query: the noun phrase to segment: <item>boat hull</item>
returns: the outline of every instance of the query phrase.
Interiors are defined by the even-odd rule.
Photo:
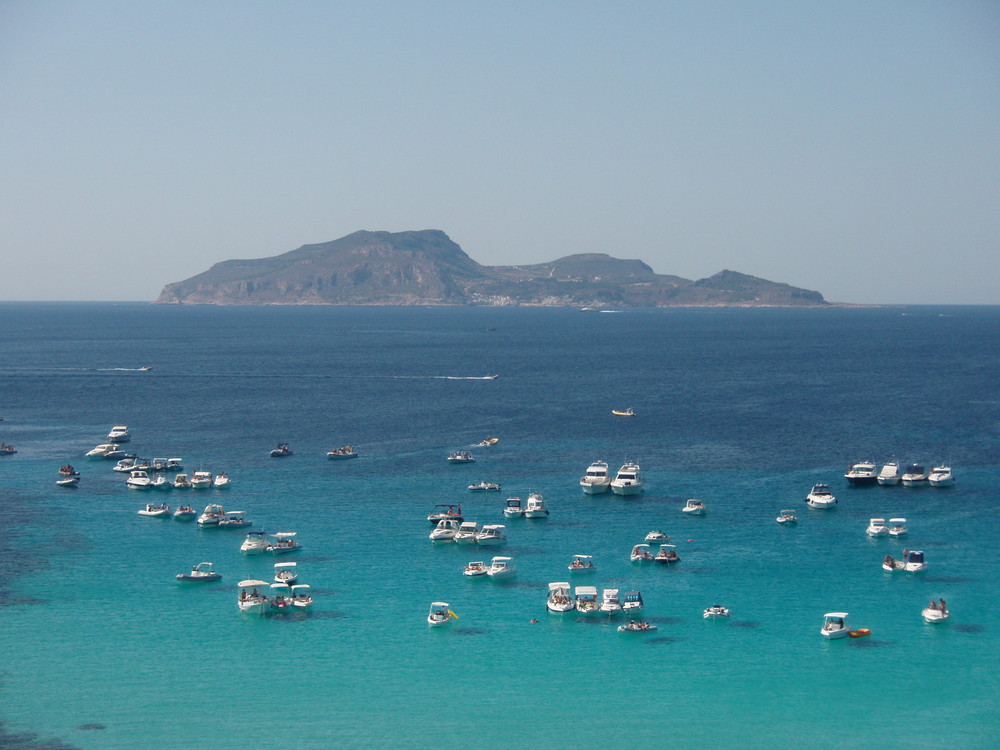
[[[925,608],[922,612],[922,616],[925,622],[929,624],[939,624],[947,621],[950,617],[950,613],[946,611],[942,612],[941,610],[929,608]]]
[[[643,487],[641,483],[619,484],[613,483],[610,488],[613,494],[620,496],[631,496],[641,494]]]
[[[593,495],[606,493],[609,489],[611,483],[584,482],[580,482],[581,489],[586,494],[591,494]]]

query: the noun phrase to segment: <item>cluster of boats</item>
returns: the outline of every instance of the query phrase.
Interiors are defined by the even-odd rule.
[[[495,556],[488,565],[483,561],[472,561],[465,567],[463,572],[466,577],[487,577],[496,580],[503,580],[510,579],[516,576],[517,570],[512,557],[507,556]]]
[[[339,460],[356,458],[359,455],[351,445],[345,445],[338,448],[331,449],[326,455],[329,460]],[[287,443],[280,443],[268,454],[273,458],[278,458],[289,457],[295,454]]]
[[[275,563],[274,583],[255,579],[239,581],[237,603],[240,611],[252,614],[278,614],[297,611],[308,612],[314,603],[309,584],[297,584],[298,574],[296,563]]]
[[[579,483],[583,492],[587,494],[603,494],[609,490],[618,496],[629,496],[641,493],[644,488],[644,481],[637,463],[626,461],[619,469],[613,478],[610,476],[608,464],[604,461],[598,459],[589,466]]]
[[[895,486],[900,484],[911,487],[927,485],[938,487],[950,486],[954,484],[955,478],[950,466],[944,465],[934,466],[928,474],[922,464],[916,463],[908,464],[904,470],[894,457],[886,462],[879,471],[873,461],[863,461],[850,465],[844,475],[849,484],[856,486],[872,485],[876,483],[883,486]]]

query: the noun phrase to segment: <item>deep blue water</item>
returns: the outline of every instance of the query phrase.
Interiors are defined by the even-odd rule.
[[[998,715],[997,587],[988,562],[1000,541],[995,509],[998,466],[1000,307],[954,307],[806,310],[630,310],[615,314],[520,308],[229,308],[104,304],[0,304],[0,437],[19,451],[0,460],[0,722],[0,745],[149,748],[240,747],[280,728],[289,747],[470,747],[574,747],[606,737],[638,745],[784,747],[904,747],[993,747]],[[119,423],[130,425],[133,450],[145,456],[184,456],[187,469],[227,470],[235,483],[228,492],[171,493],[166,499],[247,510],[259,529],[297,531],[305,547],[295,558],[318,596],[310,617],[246,617],[235,609],[236,581],[270,574],[271,558],[245,558],[237,551],[243,535],[136,516],[148,496],[126,489],[110,465],[81,457]],[[544,608],[546,582],[565,579],[574,553],[593,554],[599,570],[588,584],[642,590],[656,634],[627,637],[613,623],[552,617]],[[553,514],[546,521],[507,520],[508,545],[493,550],[429,544],[425,516],[438,503],[462,503],[469,520],[500,523],[504,498],[542,491]],[[952,489],[848,488],[841,475],[850,461],[894,456],[905,462],[951,463],[959,480]],[[637,500],[580,494],[578,476],[597,457],[616,467],[627,458],[640,462],[649,485]],[[628,549],[654,527],[671,533],[683,562],[672,569],[641,569],[628,563]],[[520,574],[509,584],[462,577],[465,562],[512,554]],[[931,568],[919,577],[882,573],[880,558],[905,546],[925,549]],[[818,634],[823,612],[840,609],[873,636],[827,643]],[[864,535],[869,516],[910,518],[910,536],[901,542]],[[213,560],[225,579],[202,587],[178,587],[173,576],[202,560]],[[829,482],[841,501],[834,512],[809,511],[801,500],[816,481]],[[428,630],[423,617],[434,599],[448,600],[461,619],[447,630]],[[470,466],[449,466],[444,456],[490,435],[501,438]],[[946,626],[925,626],[919,612],[929,599],[944,596],[955,614]],[[69,460],[85,475],[75,491],[55,487],[56,469]],[[734,610],[728,622],[703,621],[700,610],[718,600]],[[328,462],[324,452],[349,442],[363,455],[352,462]],[[703,498],[710,511],[701,519],[679,512],[687,497]],[[797,528],[780,527],[773,518],[785,506],[800,509]],[[503,483],[503,493],[469,493],[465,485],[484,479]],[[289,442],[296,455],[283,461],[266,457],[277,442]],[[638,412],[633,420],[610,415],[628,405]]]

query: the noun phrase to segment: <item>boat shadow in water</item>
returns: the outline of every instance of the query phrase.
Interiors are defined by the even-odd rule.
[[[979,634],[985,632],[985,627],[977,624],[955,624],[950,626],[950,630],[966,634]]]
[[[645,645],[664,645],[676,643],[684,640],[683,638],[668,636],[658,636],[660,637],[651,638],[644,641]]]
[[[733,620],[728,623],[731,627],[745,629],[755,629],[760,627],[760,623],[755,621]]]
[[[649,617],[643,618],[647,622],[654,623],[659,625],[663,624],[668,625],[675,625],[684,622],[683,618],[664,616],[659,617]]]
[[[893,641],[879,640],[868,637],[864,638],[854,638],[848,639],[850,642],[850,646],[856,648],[878,648],[895,646],[897,644]]]
[[[467,627],[461,627],[457,628],[452,628],[451,633],[455,635],[466,636],[472,636],[488,634],[490,630],[485,628]]]
[[[309,619],[340,619],[353,617],[354,616],[348,613],[334,611],[311,610],[308,612],[298,612],[286,613],[289,615],[300,615],[308,618]]]

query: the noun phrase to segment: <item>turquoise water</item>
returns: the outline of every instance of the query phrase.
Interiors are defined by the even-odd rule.
[[[176,308],[135,305],[8,304],[0,338],[1,438],[18,446],[17,455],[0,458],[0,649],[0,746],[103,748],[219,748],[273,741],[291,747],[574,747],[599,740],[686,748],[717,741],[736,747],[994,748],[998,713],[997,587],[989,562],[1000,541],[995,511],[1000,406],[995,387],[1000,324],[999,308],[923,308],[852,310],[638,310],[609,315],[538,309]],[[297,531],[305,549],[292,556],[318,599],[310,616],[250,617],[236,611],[236,581],[271,577],[273,558],[240,555],[241,533],[139,517],[135,510],[159,496],[127,490],[109,464],[81,457],[119,422],[131,426],[132,449],[145,456],[184,456],[187,468],[229,472],[231,490],[173,492],[166,499],[246,510],[258,529]],[[575,583],[642,591],[655,634],[619,635],[615,621],[549,615],[544,605],[547,582],[570,579],[566,566],[574,553],[592,554],[599,572]],[[951,462],[959,479],[953,488],[849,488],[841,477],[849,461],[894,455],[904,461]],[[462,503],[468,520],[507,524],[508,545],[489,549],[430,544],[425,516],[437,503]],[[628,457],[642,464],[648,490],[637,499],[582,495],[576,482],[592,459],[602,458],[615,468]],[[654,527],[671,534],[683,562],[667,568],[629,564],[628,550]],[[520,575],[506,583],[463,577],[465,563],[495,554],[513,555]],[[818,636],[824,611],[845,610],[871,637],[829,642]],[[924,549],[931,567],[924,575],[884,574],[880,559],[905,547]],[[504,499],[542,491],[551,518],[503,520]],[[907,516],[911,534],[901,541],[866,537],[869,517]],[[179,586],[173,577],[206,559],[225,575],[217,584]],[[445,456],[490,434],[501,439],[472,465],[448,466]],[[834,511],[810,511],[802,501],[811,484],[828,481],[841,501]],[[424,620],[429,603],[447,600],[460,619],[447,629],[429,629]],[[954,616],[946,626],[925,625],[919,612],[931,598],[946,597]],[[56,469],[69,460],[84,473],[76,490],[55,487]],[[324,452],[347,442],[358,447],[360,459],[330,463]],[[733,609],[729,621],[703,621],[700,611],[716,601]],[[708,515],[691,519],[679,511],[689,496],[705,500]],[[465,485],[485,479],[503,483],[502,493],[469,493]],[[798,527],[779,527],[773,517],[786,506],[798,511]],[[286,440],[296,455],[273,461],[266,453]],[[943,339],[952,345],[947,360],[929,353]],[[614,418],[611,408],[635,407],[635,419]]]

